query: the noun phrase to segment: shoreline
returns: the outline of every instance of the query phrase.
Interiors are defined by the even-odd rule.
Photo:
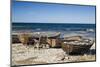
[[[70,62],[74,62],[89,61],[94,61],[96,60],[95,49],[96,51],[95,46],[95,42],[90,49],[90,50],[89,52],[84,54],[85,55],[69,55],[64,52],[62,48],[40,48],[39,50],[35,49],[32,45],[30,46],[26,46],[21,43],[12,43],[12,65],[22,65],[35,64],[39,64],[54,63],[62,63],[67,62],[65,63]],[[42,35],[44,35],[44,33],[46,33],[45,35],[48,33],[48,35],[52,36],[50,37],[54,37],[54,36],[57,32],[42,32],[41,36]],[[39,37],[37,36],[39,36],[41,32],[34,32],[36,33],[31,32],[33,33],[27,32],[31,35]],[[22,34],[25,32],[20,33],[21,32],[17,33],[12,33],[13,36],[13,34],[16,35]],[[58,36],[54,38],[59,38]],[[59,35],[61,33],[60,31]],[[83,35],[82,37],[84,37]],[[39,35],[36,35],[37,34]]]
[[[19,44],[12,44],[12,65],[20,65],[35,64],[39,64],[54,63],[60,63],[67,62],[65,63],[69,62],[73,62],[86,61],[95,61],[96,59],[95,58],[95,54],[91,55],[93,54],[76,55],[69,55],[64,52],[61,48],[56,48],[42,49],[38,50],[33,48],[34,47],[27,47],[23,46],[20,42]],[[93,49],[95,49],[94,45],[92,48]],[[61,59],[65,58],[64,59],[64,60]]]
[[[60,33],[61,34],[61,38],[72,36],[80,36],[87,37],[91,38],[95,40],[95,35],[94,33],[92,37],[91,35],[90,37],[89,32],[87,36],[86,31],[72,31],[68,33],[66,30],[66,32],[64,31],[30,31],[26,30],[28,31],[22,30],[24,31],[12,31],[11,35],[14,35],[25,34],[23,33],[27,34],[31,34],[29,35],[41,33],[49,34],[53,35],[51,34]],[[69,33],[70,33],[70,34],[69,35]]]

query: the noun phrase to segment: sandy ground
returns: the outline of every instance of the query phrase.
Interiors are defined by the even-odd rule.
[[[68,62],[72,62],[87,61],[95,61],[95,44],[93,44],[93,45],[90,50],[91,50],[88,54],[80,55],[74,55],[70,56],[72,55],[68,55],[60,48],[56,48],[42,49],[38,50],[38,49],[33,48],[33,46],[29,46],[29,47],[24,46],[20,43],[18,44],[12,44],[12,65],[25,65],[29,64],[27,65],[32,64],[40,64],[53,63],[57,63]]]

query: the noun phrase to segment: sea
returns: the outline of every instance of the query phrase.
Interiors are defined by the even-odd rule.
[[[68,23],[14,23],[13,21],[12,26],[12,32],[24,32],[22,31],[26,32],[24,31],[38,32],[50,32],[48,31],[53,32],[61,32],[61,38],[65,37],[66,36],[73,36],[78,35],[90,38],[94,38],[95,40],[96,34],[96,24],[82,24]]]

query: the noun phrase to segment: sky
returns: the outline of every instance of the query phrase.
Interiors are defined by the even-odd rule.
[[[77,5],[65,4],[67,5],[63,4],[53,4],[47,3],[31,2],[25,2],[13,1],[12,4],[12,22],[15,23],[15,22],[20,23],[24,22],[25,23],[84,23],[91,24],[95,24],[95,6],[87,6]]]

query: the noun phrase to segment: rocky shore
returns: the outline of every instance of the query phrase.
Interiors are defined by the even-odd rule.
[[[87,54],[81,55],[69,55],[64,52],[61,48],[56,48],[42,49],[42,48],[38,50],[39,49],[36,49],[32,46],[26,46],[28,47],[21,45],[23,44],[19,43],[17,44],[12,44],[12,65],[23,65],[36,64],[40,64],[55,63],[59,63],[68,62],[72,62],[87,61],[95,61],[95,52],[94,55],[91,51]],[[91,50],[95,50],[95,43],[91,48]]]

